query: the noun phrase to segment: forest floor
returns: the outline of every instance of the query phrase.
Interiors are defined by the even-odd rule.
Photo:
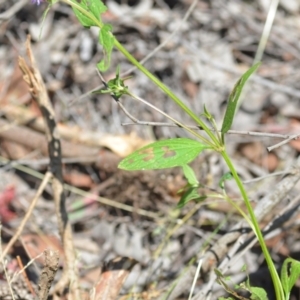
[[[127,96],[120,97],[120,101],[130,114],[146,125],[123,123],[133,123],[110,94],[91,94],[103,86],[95,67],[103,57],[103,49],[98,43],[98,29],[81,27],[70,6],[57,2],[42,20],[47,3],[37,6],[26,0],[0,0],[0,197],[1,249],[5,254],[0,263],[0,299],[9,299],[34,299],[34,290],[43,271],[45,249],[52,249],[59,252],[59,267],[52,286],[60,282],[69,255],[62,244],[52,185],[47,183],[32,210],[31,204],[49,167],[49,156],[43,114],[24,80],[19,65],[19,56],[27,58],[25,42],[29,33],[33,54],[52,104],[62,147],[62,167],[68,217],[72,230],[81,299],[94,298],[88,294],[95,287],[96,299],[187,299],[192,290],[192,299],[217,299],[232,292],[232,299],[249,299],[246,289],[234,289],[235,284],[239,284],[250,278],[251,285],[265,288],[270,299],[275,299],[272,282],[260,246],[236,209],[226,201],[219,182],[228,169],[221,156],[214,151],[204,151],[191,164],[202,186],[201,193],[207,197],[199,202],[192,201],[179,210],[180,191],[187,183],[181,168],[144,171],[126,171],[118,169],[118,163],[135,150],[156,140],[191,136],[185,130],[158,124],[169,120],[157,111]],[[103,22],[112,25],[115,38],[139,61],[148,57],[143,65],[169,87],[198,117],[203,113],[204,105],[215,119],[217,126],[221,127],[228,97],[238,79],[254,63],[272,0],[243,1],[239,0],[168,0],[105,1],[108,10],[103,16]],[[300,131],[300,5],[298,0],[280,1],[261,59],[262,64],[246,85],[230,134],[225,135],[227,150],[244,184],[262,229],[266,229],[265,242],[279,271],[286,256],[300,260],[299,162],[300,140],[288,139]],[[195,125],[191,119],[143,74],[132,66],[121,53],[114,49],[109,70],[102,74],[106,82],[115,77],[118,65],[122,74],[133,75],[125,82],[130,91],[186,125]],[[246,212],[239,190],[234,181],[225,182],[226,195]],[[229,278],[227,292],[216,280],[214,268]],[[11,281],[6,277],[23,268],[23,263],[30,283],[24,283],[24,271]],[[300,282],[296,282],[290,299],[300,299]],[[71,292],[66,291],[61,295],[48,296],[52,299],[70,299]],[[31,214],[25,224],[24,219],[29,210]],[[157,122],[153,127],[146,122]],[[17,240],[9,245],[13,236]]]

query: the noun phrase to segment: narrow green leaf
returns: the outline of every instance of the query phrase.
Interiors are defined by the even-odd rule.
[[[267,294],[265,290],[263,288],[259,287],[251,287],[250,289],[251,295],[250,299],[253,300],[268,300]]]
[[[146,146],[136,151],[121,161],[118,167],[122,169],[129,170],[142,170],[159,169],[170,168],[178,166],[182,166],[190,162],[195,159],[198,154],[205,149],[212,148],[202,143],[191,139],[183,138],[176,138],[174,139],[164,140],[153,143]]]
[[[178,207],[179,209],[183,207],[189,202],[193,200],[198,201],[196,202],[204,201],[206,198],[206,196],[200,196],[197,190],[197,188],[193,187],[191,187],[184,193],[177,205],[177,209]]]
[[[223,121],[221,132],[224,134],[231,128],[233,121],[239,97],[240,97],[242,90],[246,82],[251,75],[251,74],[255,72],[258,67],[259,67],[260,63],[256,63],[256,64],[246,71],[237,82],[229,96],[227,107]]]
[[[99,33],[99,41],[100,43],[103,47],[104,57],[97,65],[98,69],[103,72],[107,70],[110,64],[111,56],[112,51],[114,46],[114,37],[111,31],[112,30],[112,26],[108,24],[105,24],[101,29]]]
[[[281,271],[281,278],[282,286],[286,296],[286,299],[289,299],[289,295],[291,290],[300,276],[300,262],[291,258],[287,258],[284,262]]]
[[[224,276],[220,270],[216,268],[215,267],[214,271],[217,277],[219,278],[223,278]]]
[[[198,186],[199,183],[195,174],[192,168],[188,165],[184,165],[182,166],[184,174],[188,182],[191,186]]]
[[[102,20],[100,15],[105,12],[107,8],[103,3],[102,1],[98,0],[85,0],[77,1],[73,1],[82,8],[87,11],[92,13],[91,14],[98,20]],[[95,20],[92,19],[88,17],[80,11],[72,6],[74,13],[81,24],[85,27],[97,26],[98,25]]]

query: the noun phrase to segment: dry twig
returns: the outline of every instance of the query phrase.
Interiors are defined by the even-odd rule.
[[[42,112],[46,126],[46,135],[48,143],[48,148],[50,161],[49,169],[53,175],[52,185],[59,229],[64,249],[66,259],[66,263],[63,276],[55,288],[55,291],[61,292],[70,285],[71,292],[75,299],[80,299],[79,283],[76,265],[76,257],[73,242],[71,225],[68,219],[65,202],[66,198],[64,193],[63,182],[61,156],[61,145],[58,133],[56,127],[55,117],[53,109],[47,93],[46,88],[36,64],[30,45],[30,37],[28,37],[26,44],[27,54],[30,62],[29,66],[23,57],[19,57],[19,65],[23,73],[24,80],[25,80],[29,87],[30,92],[33,98],[38,104]]]
[[[41,300],[47,300],[48,298],[49,291],[55,275],[58,269],[59,256],[57,252],[50,249],[48,249],[44,251],[45,259],[45,264],[41,274],[38,287],[39,287],[38,295],[38,299]]]

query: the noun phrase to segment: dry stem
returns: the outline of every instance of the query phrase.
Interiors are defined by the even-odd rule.
[[[47,137],[50,162],[49,168],[53,176],[52,185],[59,230],[63,245],[66,259],[66,263],[63,275],[61,279],[55,288],[55,291],[60,292],[70,284],[70,289],[74,299],[80,299],[79,283],[78,278],[78,272],[75,265],[76,259],[73,243],[71,225],[68,219],[65,203],[66,199],[64,192],[63,185],[61,154],[61,145],[56,125],[54,111],[50,101],[42,78],[34,59],[30,44],[30,37],[28,37],[26,44],[27,53],[30,63],[31,64],[26,63],[24,58],[19,57],[19,65],[23,73],[24,80],[27,82],[31,94],[33,98],[38,104],[42,112],[46,126],[46,137]]]

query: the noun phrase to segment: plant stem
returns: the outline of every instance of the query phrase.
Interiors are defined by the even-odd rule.
[[[238,186],[240,191],[243,198],[252,222],[254,231],[258,239],[269,269],[273,283],[277,300],[284,300],[284,295],[282,285],[276,269],[273,262],[264,240],[264,238],[261,231],[248,197],[242,182],[239,177],[228,155],[224,150],[219,154],[221,154],[226,163],[230,170]]]
[[[141,102],[145,105],[150,107],[154,110],[158,112],[164,116],[169,119],[179,127],[183,128],[184,129],[191,134],[200,139],[207,145],[210,145],[213,149],[214,147],[214,145],[208,140],[199,134],[195,131],[189,128],[185,125],[172,117],[158,108],[142,98],[135,95],[130,92],[128,92],[129,97],[130,96],[134,99]]]
[[[119,42],[114,36],[114,44],[117,49],[137,68],[143,73],[155,84],[167,95],[182,109],[204,130],[213,142],[212,144],[218,145],[218,139],[205,123],[189,108],[185,104],[165,85],[134,58]],[[60,0],[73,7],[79,11],[87,17],[94,21],[101,30],[104,24],[100,20],[96,19],[94,15],[87,11],[79,5],[73,0]],[[215,147],[215,150],[219,151],[221,150]]]
[[[114,37],[114,45],[131,63],[143,73],[167,95],[182,109],[203,129],[210,138],[214,149],[215,150],[220,153],[227,164],[240,190],[252,222],[254,231],[258,239],[271,274],[277,300],[283,300],[284,298],[283,288],[276,269],[266,246],[263,236],[246,192],[242,183],[229,157],[224,148],[225,148],[221,141],[218,138],[200,118],[177,97],[172,91],[150,72],[133,57]],[[89,12],[84,9],[73,0],[61,0],[80,11],[83,14],[94,21],[101,30],[104,24]]]
[[[165,85],[156,77],[150,72],[134,58],[115,38],[115,45],[118,50],[135,66],[142,72],[155,84],[167,95],[182,109],[199,125],[200,125],[203,129],[208,135],[214,143],[214,144],[218,144],[218,140],[216,137],[204,122],[190,109]]]

